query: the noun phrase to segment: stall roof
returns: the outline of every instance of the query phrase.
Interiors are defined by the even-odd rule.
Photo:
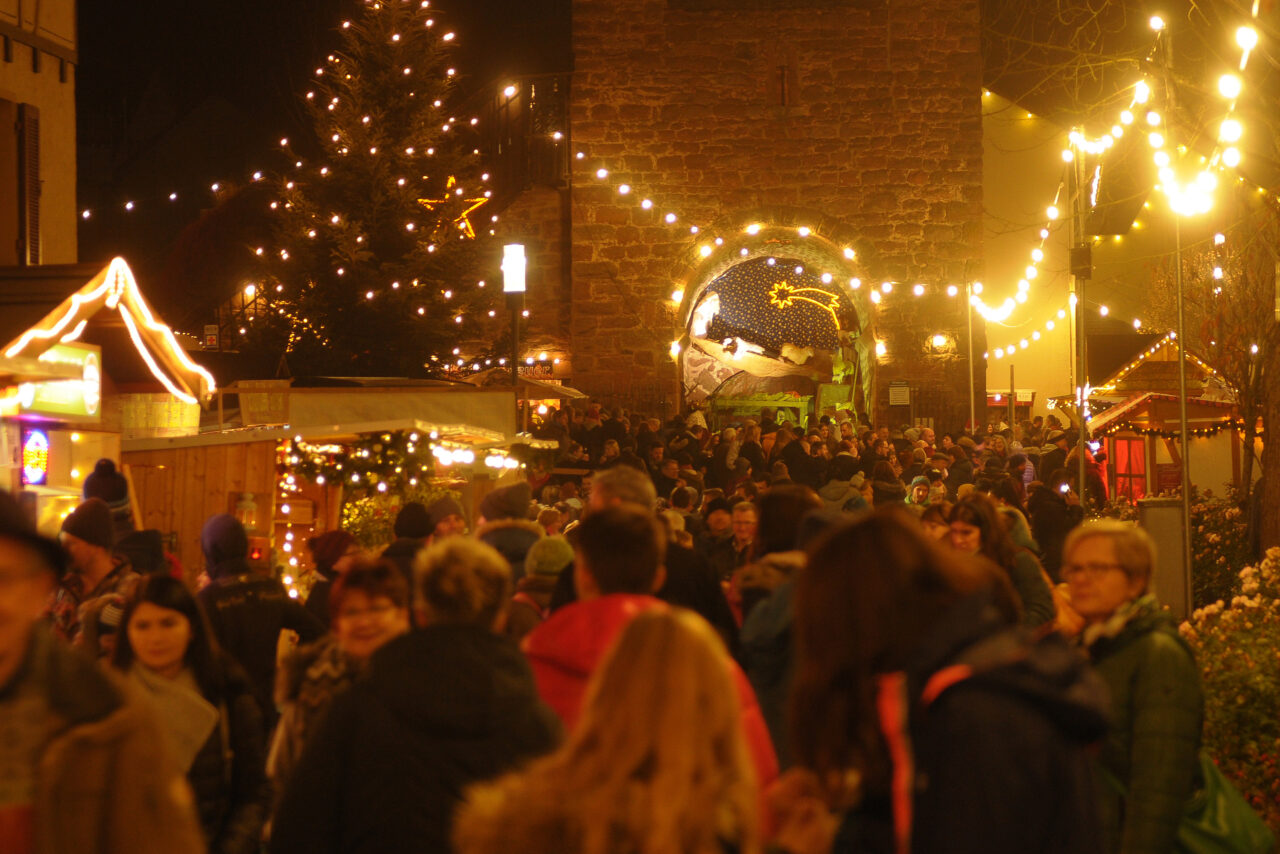
[[[353,439],[359,435],[406,430],[415,430],[427,436],[434,434],[437,441],[477,448],[486,448],[504,444],[507,440],[501,432],[467,424],[436,424],[415,419],[395,419],[369,422],[355,422],[299,427],[251,427],[180,437],[150,438],[126,440],[122,442],[122,451],[129,452],[236,444],[263,441],[277,441],[300,437],[308,441]]]
[[[55,265],[6,269],[0,272],[0,340],[8,342],[1,351],[4,357],[36,359],[56,343],[81,340],[101,345],[109,354],[104,360],[105,371],[119,384],[132,385],[135,380],[159,382],[169,393],[190,404],[206,399],[217,388],[213,376],[189,357],[172,330],[153,314],[125,260],[117,258],[95,273],[84,265]],[[131,352],[136,358],[124,357]]]

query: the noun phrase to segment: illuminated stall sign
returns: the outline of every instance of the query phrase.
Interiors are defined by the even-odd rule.
[[[22,431],[22,481],[24,485],[43,485],[47,483],[49,467],[49,441],[47,433],[42,430],[31,429]]]
[[[19,413],[54,417],[65,421],[100,422],[102,379],[100,346],[75,343],[68,344],[58,343],[39,356],[40,361],[58,364],[69,364],[78,367],[82,373],[79,379],[57,380],[21,384],[18,390]]]

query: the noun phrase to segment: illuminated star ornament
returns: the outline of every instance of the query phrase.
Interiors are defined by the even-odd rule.
[[[476,235],[470,220],[470,215],[488,202],[490,198],[484,197],[463,199],[466,206],[460,214],[453,221],[460,231],[469,239],[475,239]],[[455,176],[450,176],[447,181],[445,197],[440,199],[419,199],[418,202],[428,210],[434,210],[436,206],[451,201],[449,191],[453,190],[457,183]]]
[[[769,294],[771,304],[780,309],[790,308],[796,301],[803,301],[812,304],[829,312],[834,322],[838,323],[837,313],[840,306],[839,296],[819,288],[807,287],[800,287],[784,281],[779,281],[774,284]]]

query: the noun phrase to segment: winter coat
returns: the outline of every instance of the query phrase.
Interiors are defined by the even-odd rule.
[[[856,810],[847,814],[833,850],[837,854],[907,850],[917,854],[1026,854],[1093,854],[1099,850],[1099,831],[1089,747],[1106,734],[1105,689],[1078,653],[1053,634],[1031,646],[1020,631],[1008,627],[983,593],[958,602],[936,625],[899,673],[882,675],[878,688],[879,722],[896,778],[909,781],[909,788],[895,791],[884,781],[868,780],[868,795]]]
[[[886,506],[897,506],[905,504],[907,495],[905,485],[899,480],[890,481],[872,480],[873,504],[876,508]]]
[[[948,474],[945,481],[949,494],[954,495],[958,494],[960,486],[967,483],[972,483],[974,479],[974,471],[972,462],[966,459],[953,462],[948,468]]]
[[[164,738],[146,700],[115,674],[97,666],[89,658],[55,640],[46,628],[35,629],[21,676],[45,711],[41,717],[52,735],[35,754],[34,847],[36,854],[199,854],[205,850],[190,788],[166,751]],[[0,718],[5,709],[0,700]]]
[[[825,509],[831,511],[844,511],[850,509],[852,504],[857,504],[853,499],[861,498],[860,490],[847,480],[830,480],[818,490],[818,494],[822,501]]]
[[[274,723],[273,693],[278,640],[281,629],[296,631],[304,643],[312,641],[324,634],[324,629],[302,604],[288,596],[282,584],[274,578],[250,572],[248,566],[242,562],[228,562],[211,569],[210,575],[215,579],[197,595],[218,643],[247,673],[270,725]]]
[[[1084,510],[1079,504],[1069,506],[1063,494],[1045,487],[1035,490],[1030,496],[1027,503],[1032,532],[1041,549],[1041,560],[1045,570],[1055,582],[1059,580],[1062,560],[1062,548],[1067,534],[1082,521]]]
[[[348,688],[364,672],[364,665],[346,654],[333,636],[327,635],[320,640],[300,647],[285,658],[277,675],[275,700],[282,713],[274,734],[267,762],[267,771],[273,782],[277,796],[282,791],[307,742],[335,697]]]
[[[1124,800],[1103,782],[1098,788],[1105,843],[1101,851],[1128,854],[1166,854],[1170,852],[1185,805],[1200,780],[1198,759],[1204,703],[1199,671],[1189,647],[1177,632],[1172,617],[1161,609],[1153,596],[1148,595],[1119,610],[1109,622],[1087,628],[1084,637],[1094,667],[1110,689],[1112,722],[1098,763],[1125,786],[1128,794]]]
[[[774,746],[780,767],[783,771],[791,765],[790,743],[786,727],[786,708],[794,673],[794,580],[787,580],[747,614],[741,632],[742,666],[755,694]]]
[[[194,791],[202,829],[211,854],[253,854],[259,850],[262,830],[269,812],[271,791],[265,775],[266,749],[263,714],[253,687],[242,669],[223,655],[214,665],[222,670],[224,689],[222,698],[204,698],[218,707],[220,721],[193,761],[186,775]]]
[[[476,532],[476,538],[498,550],[511,566],[514,583],[518,583],[525,576],[524,565],[525,558],[530,547],[545,535],[545,530],[532,520],[509,518],[488,522]]]
[[[397,567],[405,578],[410,591],[415,590],[413,565],[417,555],[425,546],[425,540],[417,538],[398,538],[388,545],[383,551],[380,557],[392,561]]]
[[[650,596],[626,594],[612,594],[564,606],[529,634],[522,645],[537,682],[538,691],[542,698],[556,713],[570,732],[576,725],[588,683],[604,655],[631,619],[643,611],[665,607],[661,600]],[[731,664],[741,706],[743,729],[762,791],[777,775],[777,762],[769,734],[751,686],[737,664]]]
[[[559,739],[559,723],[539,699],[528,665],[512,642],[477,626],[442,623],[411,632],[379,648],[370,661],[368,675],[336,698],[299,760],[274,821],[271,850],[283,854],[448,852],[453,812],[468,784],[491,779],[531,758],[551,751]]]
[[[549,612],[551,599],[560,575],[526,575],[519,583],[508,610],[504,634],[517,643],[542,621]]]
[[[1051,591],[1039,562],[1033,553],[1024,548],[1016,548],[1013,565],[1007,569],[1010,580],[1021,601],[1023,610],[1022,625],[1032,629],[1041,627],[1055,620],[1056,610]]]

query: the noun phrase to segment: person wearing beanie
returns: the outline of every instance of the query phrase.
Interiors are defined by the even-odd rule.
[[[557,535],[538,539],[529,549],[525,559],[525,576],[518,584],[507,615],[505,634],[518,643],[549,615],[552,596],[561,573],[571,568],[574,558],[573,548],[563,536]]]
[[[514,484],[493,490],[482,499],[479,508],[481,524],[506,519],[527,519],[529,506],[532,500],[532,492],[528,482],[521,481]]]
[[[432,543],[447,536],[465,534],[467,527],[464,510],[460,503],[451,495],[446,494],[436,500],[426,508],[431,524]]]
[[[55,633],[67,641],[75,641],[81,630],[80,608],[83,604],[98,597],[114,593],[127,596],[140,578],[125,557],[113,553],[115,536],[110,507],[100,498],[88,498],[63,520],[59,540],[70,556],[69,569],[54,596],[50,611]]]
[[[0,492],[0,586],[3,590],[3,616],[0,620],[0,717],[5,735],[0,740],[0,765],[4,768],[0,799],[0,850],[8,854],[65,851],[92,851],[101,854],[156,854],[205,850],[190,794],[147,702],[89,656],[56,640],[41,615],[67,559],[57,542],[39,535],[21,506],[10,494]]]
[[[393,529],[396,539],[383,550],[381,557],[391,561],[402,571],[410,590],[414,589],[413,563],[418,553],[438,538],[465,532],[466,526],[460,505],[451,495],[447,494],[432,502],[430,506],[415,501],[406,503],[397,514]]]
[[[286,628],[296,632],[304,644],[324,635],[324,626],[299,602],[288,595],[280,581],[271,575],[254,572],[247,562],[249,543],[244,527],[233,515],[219,514],[206,520],[200,540],[210,584],[197,594],[218,644],[240,664],[249,676],[269,729],[277,720],[273,697],[279,633]]]
[[[308,539],[307,545],[311,552],[317,578],[308,595],[305,606],[327,630],[330,624],[329,595],[333,582],[347,570],[360,556],[360,549],[353,535],[346,531],[332,530]]]
[[[914,509],[921,510],[928,502],[930,483],[929,477],[925,475],[920,475],[913,478],[909,486],[906,503]]]
[[[129,499],[129,485],[127,479],[116,470],[115,463],[110,459],[104,458],[97,461],[93,471],[85,477],[82,487],[83,498],[99,498],[107,504],[111,512],[116,528],[118,538],[134,529]]]

